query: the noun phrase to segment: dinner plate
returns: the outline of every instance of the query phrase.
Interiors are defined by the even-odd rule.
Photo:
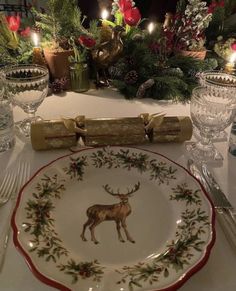
[[[87,149],[62,157],[40,169],[28,183],[22,188],[12,220],[15,246],[21,251],[34,274],[42,281],[61,290],[73,290],[88,291],[101,290],[105,291],[158,290],[175,290],[206,263],[215,240],[214,213],[212,205],[200,183],[184,168],[162,155],[149,151],[128,147],[103,147],[95,149]]]

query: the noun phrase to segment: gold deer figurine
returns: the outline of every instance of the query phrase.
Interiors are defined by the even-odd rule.
[[[118,234],[118,238],[120,242],[125,242],[121,234],[120,230],[122,225],[128,241],[135,243],[135,242],[131,237],[127,229],[126,222],[126,218],[130,215],[131,211],[131,207],[129,203],[128,198],[132,196],[133,193],[139,190],[140,186],[140,182],[138,182],[133,189],[129,190],[126,194],[121,194],[118,189],[116,194],[112,191],[108,184],[103,186],[106,192],[119,199],[120,199],[120,202],[115,204],[109,205],[100,205],[96,204],[88,208],[86,214],[87,212],[88,219],[83,226],[83,230],[81,235],[82,241],[87,241],[85,237],[85,232],[87,227],[89,227],[91,234],[91,239],[96,245],[98,242],[95,237],[94,231],[96,226],[105,221],[115,221]]]
[[[92,55],[92,58],[95,64],[95,66],[97,73],[97,78],[96,83],[98,87],[103,86],[109,86],[109,81],[106,74],[106,69],[118,60],[123,50],[123,44],[122,40],[121,35],[124,31],[124,28],[121,26],[115,26],[112,31],[111,37],[110,39],[103,42],[97,47],[91,51]],[[104,80],[101,79],[103,78]]]

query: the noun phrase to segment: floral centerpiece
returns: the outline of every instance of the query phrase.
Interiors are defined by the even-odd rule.
[[[127,99],[136,98],[145,98],[149,97],[156,99],[171,99],[184,101],[190,98],[193,87],[197,85],[195,75],[200,71],[216,68],[217,64],[213,59],[205,61],[184,56],[174,56],[174,51],[176,39],[175,27],[175,23],[171,23],[171,26],[163,28],[161,24],[156,24],[155,28],[151,33],[137,25],[143,20],[139,19],[135,26],[131,26],[127,31],[123,38],[124,47],[122,55],[117,62],[109,67],[110,75],[114,85]],[[125,1],[115,1],[115,5],[119,5],[118,13],[122,13],[122,2],[127,9],[134,9],[134,3],[127,0]],[[121,23],[126,25],[124,16]],[[183,11],[185,11],[186,6],[185,4]]]
[[[207,7],[207,2],[199,0],[180,0],[177,5],[177,9],[171,30],[175,36],[174,47],[176,51],[181,54],[199,58],[204,59],[206,54],[205,41],[206,43],[205,31],[209,25],[212,19],[212,10]]]
[[[47,4],[46,13],[42,13],[33,9],[33,13],[35,14],[36,21],[36,25],[41,32],[42,38],[42,45],[44,48],[44,54],[50,70],[51,74],[54,79],[58,78],[59,79],[64,77],[69,78],[69,62],[68,57],[73,56],[74,52],[73,48],[70,43],[71,36],[72,38],[77,39],[82,36],[87,39],[94,39],[98,37],[97,25],[96,21],[91,22],[89,30],[85,29],[82,24],[84,19],[79,8],[78,8],[75,0],[49,0]],[[79,42],[76,43],[80,46]]]
[[[92,69],[93,75],[97,85],[108,85],[112,84],[127,98],[145,98],[186,100],[190,98],[192,89],[196,84],[196,74],[200,71],[217,68],[219,56],[225,58],[220,49],[230,54],[234,51],[235,29],[233,34],[223,38],[215,47],[216,54],[211,53],[214,59],[209,59],[210,52],[207,59],[203,61],[207,49],[213,49],[215,39],[209,38],[210,34],[219,23],[223,24],[226,15],[230,15],[235,0],[228,0],[224,2],[220,0],[212,0],[207,7],[207,0],[178,0],[177,11],[165,25],[152,23],[155,28],[152,32],[140,25],[146,19],[142,19],[141,13],[137,7],[134,0],[113,0],[110,19],[102,19],[92,20],[88,28],[83,27],[86,16],[83,16],[77,4],[77,0],[48,0],[45,11],[38,11],[32,7],[34,26],[29,28],[18,15],[7,17],[0,13],[0,53],[2,57],[1,64],[25,62],[35,62],[31,55],[38,49],[42,54],[42,47],[51,75],[52,91],[57,93],[70,88],[68,80],[73,79],[74,91],[80,91],[82,87],[77,84],[85,84],[81,90],[89,89],[88,74],[88,68]],[[40,39],[40,45],[33,45],[29,35],[34,31]],[[176,52],[183,56],[176,56]]]

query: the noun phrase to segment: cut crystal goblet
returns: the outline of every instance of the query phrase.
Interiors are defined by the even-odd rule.
[[[213,71],[208,71],[202,72],[199,76],[199,81],[202,86],[206,87],[208,91],[212,93],[216,96],[218,96],[223,99],[231,106],[236,108],[236,77],[235,75],[227,74],[227,73],[223,71],[211,70]],[[222,131],[217,133],[214,137],[214,141],[218,141],[227,140],[227,135],[226,131]]]
[[[35,113],[37,109],[47,95],[48,91],[48,86],[49,74],[47,68],[41,66],[35,65],[15,65],[13,66],[8,66],[3,69],[4,80],[6,92],[13,105],[19,106],[24,112],[28,114],[28,118],[25,119],[17,124],[17,127],[26,137],[30,136],[30,131],[31,123],[41,118],[40,117],[36,117]]]
[[[205,161],[222,160],[223,158],[222,156],[214,146],[212,140],[216,134],[222,131],[232,123],[234,115],[234,109],[231,103],[225,99],[215,95],[214,93],[208,91],[207,88],[202,87],[198,87],[193,90],[191,99],[190,108],[191,117],[193,122],[193,125],[196,126],[200,133],[200,139],[195,143],[190,143],[185,145],[187,149],[194,159]]]

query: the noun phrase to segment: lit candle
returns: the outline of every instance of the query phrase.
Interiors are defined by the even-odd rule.
[[[105,9],[103,9],[101,13],[102,22],[102,26],[104,27],[108,26],[108,20],[107,20],[109,16],[109,12]]]
[[[147,28],[147,29],[150,35],[151,33],[152,35],[153,30],[154,32],[155,24],[152,22],[150,22]]]
[[[236,56],[236,52],[233,52],[229,59],[229,62],[226,64],[225,71],[230,74],[234,73],[236,69],[235,70]]]
[[[42,51],[40,45],[40,40],[39,35],[35,32],[33,32],[32,35],[32,41],[34,46],[33,49],[33,60],[32,60],[34,64],[42,65],[45,66],[46,64],[45,60],[42,54]]]
[[[39,47],[39,35],[35,32],[33,32],[32,35],[32,39],[34,46],[35,47]]]
[[[104,21],[105,20],[108,18],[109,14],[109,12],[105,9],[103,9],[101,13],[101,17]]]

